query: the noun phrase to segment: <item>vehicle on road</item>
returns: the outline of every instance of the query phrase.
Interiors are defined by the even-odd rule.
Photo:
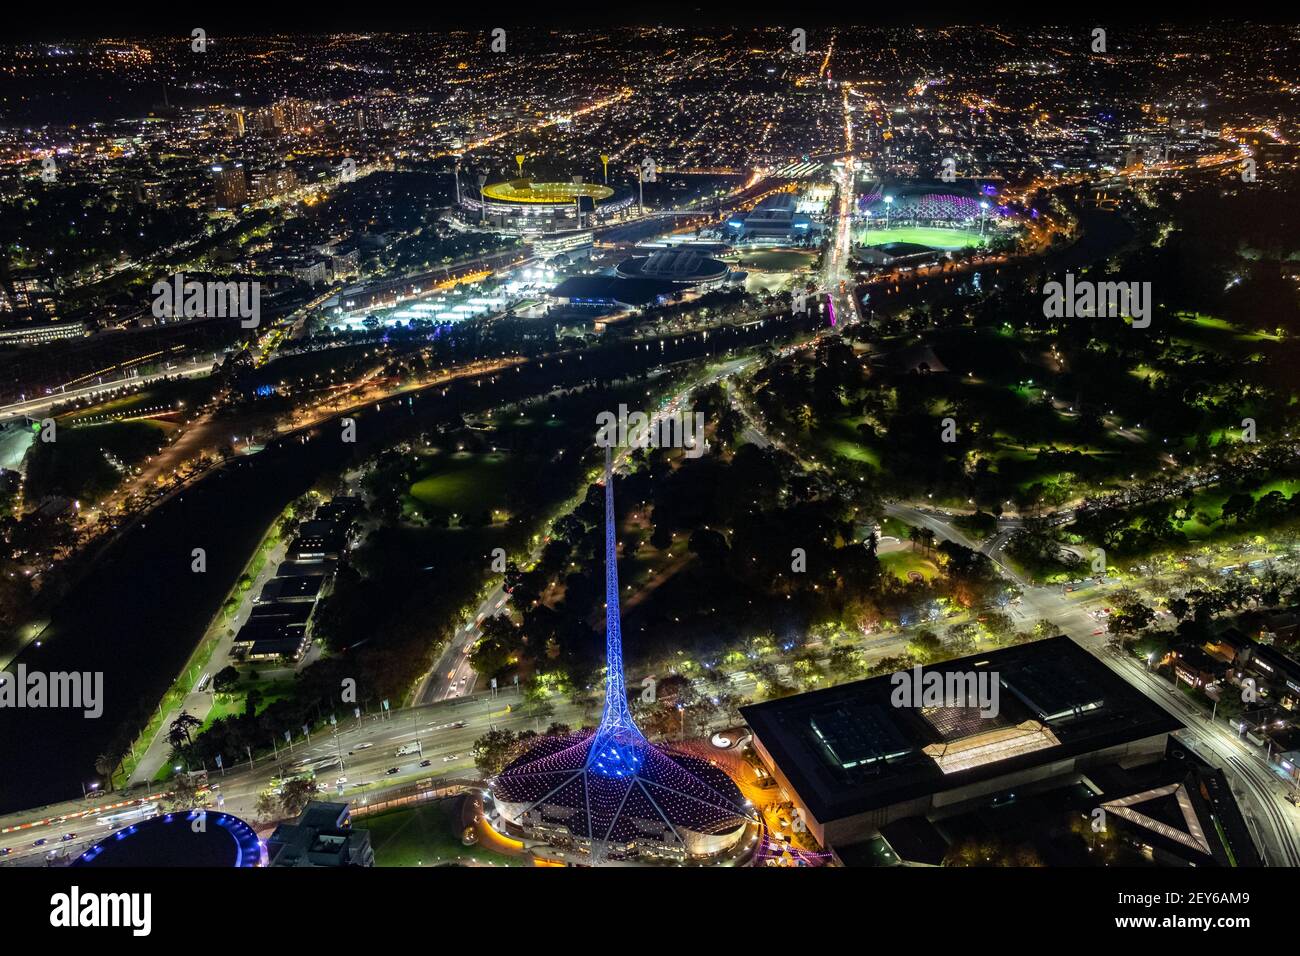
[[[426,759],[421,762],[419,766],[422,768],[430,767],[432,764],[431,760]]]
[[[394,775],[400,773],[399,768],[395,767],[391,767],[386,771],[386,775]]]
[[[40,838],[33,842],[32,847],[39,847],[44,845],[48,842],[46,838]]]
[[[131,823],[150,818],[158,814],[158,805],[154,803],[147,803],[135,808],[106,816],[98,821],[112,829],[116,829],[127,823]]]
[[[405,744],[398,748],[396,752],[397,757],[405,756],[421,752],[421,746],[418,741],[413,743]]]

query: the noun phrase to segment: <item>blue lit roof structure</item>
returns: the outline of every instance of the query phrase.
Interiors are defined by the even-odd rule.
[[[245,868],[259,866],[263,861],[262,847],[254,829],[241,819],[226,813],[197,809],[168,813],[126,826],[112,833],[77,857],[71,864],[76,867],[225,867]]]
[[[528,751],[505,768],[493,783],[493,796],[508,817],[535,830],[564,830],[598,862],[608,854],[623,855],[647,844],[671,847],[687,858],[708,855],[733,845],[754,815],[727,774],[703,759],[650,744],[636,725],[628,708],[623,666],[613,500],[612,453],[607,449],[605,484],[606,643],[607,662],[606,697],[599,727],[564,736],[539,738]]]

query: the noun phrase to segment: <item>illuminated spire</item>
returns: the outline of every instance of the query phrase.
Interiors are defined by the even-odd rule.
[[[529,751],[504,769],[492,786],[499,806],[509,808],[510,819],[527,829],[528,825],[562,826],[586,845],[593,865],[604,861],[612,843],[623,849],[654,841],[688,849],[683,831],[712,835],[732,833],[757,818],[724,772],[696,757],[662,750],[647,742],[629,713],[623,666],[613,499],[612,449],[607,449],[605,479],[606,641],[607,657],[606,698],[599,728],[558,737],[545,736],[534,741]]]
[[[628,709],[621,639],[620,598],[614,521],[612,449],[607,446],[605,477],[606,640],[607,665],[606,696],[602,717],[587,759],[587,769],[602,775],[620,777],[636,771],[645,759],[642,750],[648,744],[635,724]]]

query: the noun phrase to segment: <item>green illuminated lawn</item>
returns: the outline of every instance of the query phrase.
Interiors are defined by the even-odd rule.
[[[857,430],[858,418],[841,418],[832,422],[821,437],[820,444],[824,449],[837,456],[868,465],[873,469],[880,470],[882,466],[879,451],[867,443]]]
[[[460,453],[430,459],[433,469],[432,473],[411,485],[410,494],[418,502],[456,513],[464,513],[499,507],[510,483],[510,468],[508,455],[497,453],[479,455]]]
[[[879,561],[883,569],[892,573],[898,578],[904,581],[908,580],[909,572],[916,571],[927,581],[932,579],[939,575],[939,569],[935,563],[921,551],[915,551],[908,549],[879,555]]]
[[[467,847],[461,842],[459,817],[460,799],[454,798],[429,802],[418,806],[386,811],[357,818],[354,826],[370,831],[376,866],[391,867],[409,867],[463,863],[471,861],[481,864],[513,866],[522,865],[521,859],[501,855],[476,846]]]
[[[1205,540],[1229,526],[1218,517],[1224,503],[1231,493],[1230,489],[1215,488],[1198,492],[1192,499],[1191,516],[1183,524],[1181,529],[1187,536],[1189,540]],[[1250,491],[1256,501],[1275,490],[1288,498],[1300,491],[1300,480],[1290,479],[1278,479]],[[1204,522],[1196,515],[1198,511],[1211,519],[1208,524]]]
[[[859,243],[870,246],[881,245],[894,242],[912,243],[946,251],[971,247],[980,245],[982,241],[978,231],[918,226],[897,226],[887,230],[875,229],[862,231],[856,238]]]

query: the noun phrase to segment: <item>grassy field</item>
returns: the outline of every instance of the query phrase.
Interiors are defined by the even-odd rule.
[[[920,574],[927,582],[940,574],[938,566],[920,550],[915,551],[908,549],[880,555],[879,560],[882,567],[900,579],[905,581],[909,579],[909,573],[914,571]]]
[[[834,455],[865,464],[877,470],[881,469],[881,460],[878,450],[865,442],[863,435],[857,429],[858,419],[842,418],[834,421],[819,435],[819,444],[827,451]]]
[[[211,397],[214,387],[210,378],[187,378],[171,381],[157,382],[142,389],[82,407],[74,407],[61,411],[57,417],[60,422],[102,421],[107,417],[136,415],[147,409],[173,409],[179,402],[190,408],[200,405]]]
[[[879,522],[882,537],[891,536],[907,542],[909,530],[911,526],[897,518],[887,515],[881,517]]]
[[[855,236],[855,242],[868,246],[877,246],[895,242],[912,243],[946,251],[981,245],[982,239],[978,231],[918,226],[896,226],[887,230],[876,229],[864,230]]]
[[[500,506],[510,482],[511,457],[503,453],[472,454],[467,452],[429,456],[430,473],[412,484],[409,493],[419,504],[458,514],[478,512]]]
[[[1214,488],[1197,493],[1192,500],[1191,516],[1182,526],[1182,530],[1191,541],[1208,540],[1228,527],[1219,517],[1223,504],[1236,489]],[[1300,491],[1300,480],[1279,479],[1268,483],[1250,492],[1257,502],[1262,497],[1276,490],[1288,498]],[[1200,512],[1212,519],[1208,524],[1195,515]]]
[[[356,826],[370,831],[376,866],[389,867],[417,867],[469,861],[499,865],[522,865],[523,860],[498,854],[476,847],[465,847],[461,840],[460,816],[461,798],[452,798],[365,816],[357,819]]]
[[[165,443],[167,428],[151,421],[140,420],[99,425],[67,426],[58,429],[55,442],[34,442],[28,461],[28,495],[34,499],[53,494],[80,500],[96,500],[112,490],[124,479],[127,470],[161,450]]]

